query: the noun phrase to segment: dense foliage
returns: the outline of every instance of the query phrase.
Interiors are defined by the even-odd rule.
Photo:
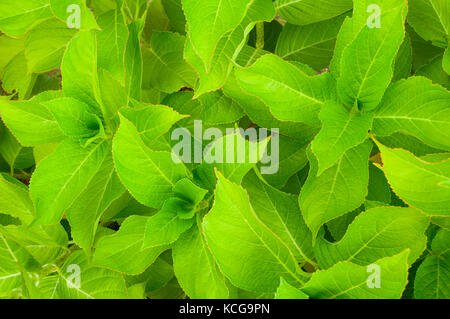
[[[0,283],[1,298],[381,298],[450,298],[450,0],[20,0],[0,0]],[[259,130],[258,138],[240,135],[244,129],[269,129],[268,138]],[[276,171],[263,173],[270,155]],[[181,136],[190,143],[177,156]],[[217,161],[219,155],[233,155],[225,162]],[[234,155],[248,151],[242,161]]]

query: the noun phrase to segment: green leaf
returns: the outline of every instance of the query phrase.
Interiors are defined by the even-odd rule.
[[[345,18],[345,14],[332,19],[316,23],[300,26],[288,23],[284,27],[278,40],[275,53],[284,59],[291,61],[296,61],[307,64],[316,70],[321,70],[328,66],[332,58],[337,35]]]
[[[450,45],[446,50],[444,55],[443,62],[443,68],[450,76]]]
[[[20,219],[24,225],[28,225],[34,218],[34,207],[28,192],[28,188],[21,183],[5,174],[0,174],[0,213],[9,215]]]
[[[298,262],[309,262],[315,264],[310,260],[314,257],[312,249],[312,236],[304,221],[298,206],[297,198],[293,195],[287,194],[275,189],[261,181],[254,172],[250,172],[246,177],[242,185],[248,193],[251,205],[257,216],[289,249],[295,257]]]
[[[241,22],[244,18],[250,5],[252,4],[253,0],[244,0],[232,3],[218,0],[182,0],[183,9],[187,20],[187,28],[188,36],[195,52],[203,62],[205,70],[209,70],[211,60],[219,40],[222,36],[238,27]]]
[[[239,186],[229,181],[218,172],[218,180],[215,192],[215,201],[213,207],[203,221],[203,229],[209,248],[217,261],[220,269],[230,280],[236,286],[250,291],[261,292],[274,292],[277,288],[281,276],[298,286],[304,283],[306,277],[299,268],[293,255],[280,239],[266,226],[259,220],[249,202],[247,192]]]
[[[193,226],[194,219],[184,219],[179,216],[186,210],[186,202],[177,198],[168,198],[165,202],[160,211],[156,214],[150,217],[147,222],[143,245],[143,249],[165,245],[173,244],[179,237],[183,233]]]
[[[301,141],[280,135],[278,141],[271,140],[266,148],[272,150],[272,146],[277,147],[274,145],[279,144],[279,158],[277,163],[277,159],[273,158],[271,165],[274,167],[278,167],[278,171],[274,174],[264,174],[262,178],[272,186],[277,188],[281,188],[285,186],[290,178],[306,166],[308,162],[306,151],[308,145],[304,145]],[[258,170],[266,165],[260,162],[258,165]]]
[[[146,271],[139,275],[133,276],[126,276],[126,281],[128,286],[132,285],[143,284],[145,285],[145,292],[152,292],[162,288],[174,277],[174,272],[173,267],[171,263],[171,251],[166,251],[160,255],[152,265],[148,267]]]
[[[95,175],[108,152],[109,144],[105,142],[90,145],[83,149],[79,144],[66,139],[60,145],[55,152],[40,163],[33,175],[30,184],[30,193],[36,208],[36,218],[35,223],[44,224],[54,224],[58,222],[70,206],[77,200],[79,196]]]
[[[180,0],[162,0],[162,4],[164,8],[164,10],[173,26],[178,33],[183,34],[185,33],[186,22],[184,14],[182,7],[182,1]]]
[[[329,73],[316,76],[308,76],[295,66],[274,55],[263,55],[253,66],[243,69],[236,69],[236,76],[241,86],[245,91],[258,97],[270,107],[270,111],[276,118],[286,121],[304,122],[314,126],[320,126],[318,114],[325,101],[335,97],[334,90],[334,83]]]
[[[406,80],[402,80],[391,85],[381,103],[380,107],[375,111],[373,125],[373,134],[381,136],[387,136],[397,132],[405,132],[418,138],[423,142],[433,147],[440,149],[450,150],[450,92],[437,85],[433,85],[430,80],[420,77],[411,77]]]
[[[443,66],[443,56],[441,55],[432,60],[429,64],[425,65],[418,69],[415,75],[419,76],[423,76],[429,78],[434,84],[438,84],[450,90],[450,76],[444,71]]]
[[[119,110],[120,109],[128,104],[129,101],[127,92],[124,85],[122,84],[107,71],[99,69],[98,77],[99,77],[100,92],[102,101],[102,110],[105,126],[113,131],[116,129],[118,122],[119,121],[113,120]]]
[[[129,292],[127,288],[122,274],[105,268],[96,267],[89,264],[87,257],[82,251],[77,251],[69,257],[56,274],[43,278],[38,284],[38,288],[42,294],[42,298],[49,299],[124,299],[129,297]],[[79,288],[76,281],[73,277],[78,274],[79,269]]]
[[[12,37],[18,38],[27,32],[31,26],[41,20],[51,16],[52,14],[48,0],[24,0],[13,4],[12,6],[10,0],[2,0],[0,3],[0,30],[4,33]]]
[[[425,161],[416,157],[409,152],[401,149],[390,149],[378,143],[378,146],[381,151],[383,162],[383,168],[390,184],[395,193],[403,200],[411,206],[419,208],[428,215],[433,216],[446,216],[450,215],[450,188],[444,184],[450,180],[450,160],[445,160],[435,163]]]
[[[125,189],[121,183],[115,171],[111,156],[106,156],[100,168],[90,182],[79,196],[77,200],[67,209],[66,214],[68,220],[71,226],[71,235],[78,246],[84,249],[87,254],[90,254],[90,250],[94,243],[94,239],[98,226],[99,221],[105,211],[113,207],[115,202],[119,201],[121,196],[125,193]]]
[[[431,245],[432,255],[428,256],[422,263],[417,270],[414,282],[414,294],[416,299],[446,299],[450,298],[450,288],[448,284],[450,280],[450,250],[449,248],[450,232],[441,228],[434,238]]]
[[[185,38],[177,34],[168,32],[153,32],[149,48],[143,51],[144,68],[143,88],[154,88],[167,93],[172,93],[177,91],[184,87],[189,87],[193,89],[197,75],[192,67],[183,60],[183,53]]]
[[[322,238],[318,239],[315,248],[315,255],[321,267],[326,269],[341,261],[346,261],[365,266],[370,264],[384,257],[396,255],[408,248],[410,252],[407,263],[411,264],[420,256],[425,249],[427,240],[425,232],[429,224],[429,218],[424,215],[419,211],[413,208],[387,207],[380,207],[368,210],[358,215],[349,227],[343,238],[338,243],[330,243]]]
[[[16,226],[15,224],[0,228],[0,232],[4,238],[13,242],[24,249],[42,266],[53,262],[63,254],[68,242],[68,236],[64,229],[60,224],[45,226],[38,226],[30,227],[22,225]]]
[[[219,137],[210,144],[206,148],[204,152],[203,163],[199,169],[204,170],[214,179],[214,168],[217,168],[223,175],[227,179],[236,184],[240,184],[245,175],[262,159],[266,151],[269,140],[269,138],[258,142],[253,140],[247,140],[240,130],[236,130],[231,134]]]
[[[113,235],[101,238],[96,249],[93,260],[94,264],[102,266],[132,275],[136,275],[145,271],[156,259],[163,251],[167,250],[167,246],[152,247],[145,249],[141,249],[143,242],[146,225],[149,217],[141,216],[131,216],[123,222],[118,232]]]
[[[97,70],[97,48],[96,35],[94,31],[81,31],[75,35],[69,44],[64,55],[61,68],[62,78],[62,84],[64,92],[69,96],[77,99],[87,104],[93,108],[99,105],[100,97]]]
[[[354,16],[351,21],[353,22],[353,39],[343,51],[340,63],[340,76],[337,83],[339,97],[344,104],[348,106],[356,105],[362,110],[373,110],[380,102],[383,95],[393,76],[392,64],[403,41],[405,32],[404,25],[407,9],[407,3],[403,0],[377,1],[368,0],[361,2],[373,1],[369,3],[379,5],[381,10],[380,27],[371,27],[368,22],[359,28],[359,19],[368,19],[367,7],[361,8],[362,12],[355,7]]]
[[[56,120],[49,110],[41,103],[52,99],[56,96],[50,92],[45,92],[27,101],[10,101],[0,100],[0,109],[3,121],[23,146],[32,146],[49,143],[58,142],[65,138]]]
[[[2,76],[3,70],[8,63],[19,53],[24,50],[24,39],[17,39],[11,38],[5,35],[1,35],[0,38],[0,79]]]
[[[120,113],[135,126],[143,142],[149,147],[153,149],[158,138],[167,133],[174,124],[185,117],[169,107],[162,105],[139,105],[139,108],[129,108],[129,107],[121,109]]]
[[[32,89],[36,79],[36,75],[28,73],[26,59],[23,51],[19,53],[5,66],[4,71],[2,78],[2,83],[3,89],[7,92],[12,94],[14,92],[18,93],[19,99],[28,99],[32,93]]]
[[[411,43],[413,52],[413,71],[420,69],[424,65],[428,64],[432,60],[437,57],[443,54],[444,49],[432,45],[427,41],[421,38],[408,23],[406,26],[407,33],[411,39]]]
[[[113,141],[113,156],[117,172],[122,182],[129,190],[132,195],[140,202],[150,207],[161,208],[166,198],[170,197],[172,193],[172,188],[178,180],[186,177],[186,171],[183,164],[173,162],[170,152],[154,151],[147,147],[142,139],[136,126],[124,116],[120,114],[121,123]]]
[[[125,72],[124,59],[125,49],[128,38],[128,29],[124,21],[124,18],[120,10],[113,10],[104,13],[98,17],[98,23],[102,30],[103,31],[97,33],[98,51],[98,66],[109,72],[119,83],[124,84],[125,82]],[[100,85],[102,85],[102,81],[100,81]]]
[[[51,18],[43,21],[31,29],[26,38],[25,45],[25,55],[29,73],[44,73],[59,68],[61,64],[62,57],[68,43],[75,33],[75,31],[67,28],[65,24],[55,18]]]
[[[289,121],[280,121],[273,116],[267,104],[257,97],[246,92],[242,89],[233,71],[228,79],[223,90],[225,95],[231,98],[237,102],[247,114],[252,121],[262,127],[271,128],[279,128],[281,134],[290,137],[295,137],[299,143],[309,143],[317,132],[319,128],[315,127],[312,127],[303,123],[297,123]],[[266,51],[260,50],[245,46],[237,59],[240,66],[247,67],[254,63],[259,57],[267,53]],[[307,67],[301,69],[305,72],[307,72]],[[316,73],[312,69],[308,72]]]
[[[311,279],[302,290],[312,298],[317,299],[399,299],[402,295],[404,289],[407,283],[408,267],[407,259],[408,257],[408,250],[398,255],[381,259],[373,264],[380,268],[380,288],[369,288],[369,282],[372,283],[369,277],[371,275],[367,267],[356,265],[350,262],[339,262],[331,268],[327,270],[321,270],[314,273]]]
[[[4,127],[2,123],[0,123],[0,131],[1,135],[0,142],[0,153],[2,157],[10,167],[11,175],[14,171],[14,167],[16,169],[25,169],[30,167],[34,165],[33,153],[32,148],[24,147],[17,141],[12,133]]]
[[[397,56],[394,62],[394,74],[392,80],[394,82],[399,80],[408,78],[411,74],[412,70],[413,55],[413,51],[410,34],[406,33],[404,40],[398,51]]]
[[[318,161],[318,170],[317,175],[321,175],[324,171],[334,164],[347,150],[364,142],[368,136],[368,132],[371,128],[372,124],[372,114],[363,114],[353,108],[350,112],[340,103],[332,101],[327,101],[320,112],[319,117],[322,123],[322,128],[311,144],[311,148]]]
[[[335,164],[318,176],[318,163],[311,151],[308,151],[308,157],[310,161],[310,173],[300,193],[299,200],[300,208],[303,214],[306,223],[313,233],[313,238],[315,238],[321,226],[325,223],[357,208],[363,203],[366,196],[369,176],[368,162],[369,156],[372,147],[371,142],[367,141],[359,145],[346,151]]]
[[[196,224],[188,231],[181,235],[179,239],[174,243],[172,250],[174,272],[180,285],[189,297],[193,299],[204,299],[208,298],[215,299],[225,299],[229,297],[229,291],[226,283],[226,279],[220,271],[216,263],[198,226]]]
[[[128,25],[128,30],[129,34],[126,46],[125,53],[124,61],[125,69],[125,86],[127,90],[128,96],[137,100],[140,100],[141,96],[143,64],[142,60],[142,56],[140,44],[140,37],[142,33],[145,21],[144,18],[140,20],[134,21]]]
[[[239,104],[235,101],[225,95],[221,91],[217,91],[202,95],[198,99],[201,103],[203,107],[202,119],[208,124],[222,124],[235,122],[244,116],[244,114]]]
[[[300,290],[292,286],[288,283],[282,278],[281,279],[280,284],[275,295],[275,299],[308,299],[308,295],[307,295]]]
[[[88,105],[78,100],[68,97],[56,99],[41,103],[48,108],[55,118],[64,134],[77,140],[84,140],[95,137],[101,137],[105,134],[101,120],[96,115],[91,113]],[[85,145],[88,141],[82,143]]]
[[[195,44],[191,39],[191,34],[188,32],[187,41],[184,54],[187,62],[195,68],[199,75],[199,81],[195,88],[195,96],[197,97],[207,92],[215,91],[224,85],[232,69],[233,63],[244,45],[247,37],[257,21],[271,21],[275,15],[275,10],[272,2],[267,0],[253,0],[249,1],[249,6],[246,14],[240,23],[222,35],[218,40],[211,57],[207,60],[202,59],[202,57],[196,49]],[[211,39],[207,39],[207,43],[211,44]],[[202,20],[202,28],[204,23]],[[188,30],[189,32],[189,22],[188,24]]]
[[[86,5],[86,0],[49,0],[51,8],[54,15],[69,26],[76,29],[85,30],[100,29],[95,19],[93,14],[90,10]]]
[[[301,25],[306,25],[330,19],[339,15],[352,9],[352,0],[318,0],[276,0],[277,10],[281,17],[288,21],[289,23]]]
[[[369,178],[368,195],[366,199],[368,200],[380,202],[388,204],[391,203],[391,190],[383,171],[372,163],[369,166]]]
[[[423,39],[430,41],[435,45],[441,47],[447,47],[450,35],[450,7],[447,1],[431,0],[417,0],[409,2],[409,7],[408,22]]]

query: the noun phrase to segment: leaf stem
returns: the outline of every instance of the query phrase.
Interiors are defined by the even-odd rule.
[[[259,49],[263,49],[264,47],[264,22],[258,22],[256,25],[256,48]]]

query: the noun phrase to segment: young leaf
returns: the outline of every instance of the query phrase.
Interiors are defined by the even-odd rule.
[[[310,161],[310,172],[307,180],[300,193],[299,200],[300,208],[303,214],[306,223],[311,230],[314,238],[315,238],[320,227],[325,223],[333,219],[357,208],[363,203],[367,194],[368,178],[368,163],[369,155],[372,148],[371,142],[367,141],[359,145],[346,151],[335,164],[318,176],[318,163],[311,151],[308,151],[308,157]]]
[[[199,57],[203,62],[205,70],[209,70],[212,55],[213,55],[219,40],[224,34],[236,28],[241,22],[247,12],[248,8],[253,1],[251,0],[243,0],[232,3],[218,0],[182,0],[183,9],[187,20],[188,35],[193,48]],[[209,28],[204,28],[206,24]]]
[[[199,75],[199,81],[195,88],[195,96],[197,97],[207,92],[215,91],[224,85],[232,69],[233,63],[245,43],[246,38],[256,22],[261,21],[271,21],[275,15],[275,10],[272,2],[267,0],[255,0],[249,2],[247,13],[239,24],[222,35],[218,40],[211,57],[207,60],[203,60],[201,56],[196,49],[189,32],[188,33],[187,41],[184,54],[187,62],[195,68]],[[211,43],[210,38],[207,43]]]
[[[140,202],[151,207],[161,208],[164,202],[172,193],[172,188],[178,180],[186,177],[186,170],[183,164],[173,162],[170,153],[161,151],[154,151],[147,147],[142,139],[136,126],[124,116],[120,115],[121,124],[113,140],[113,156],[117,172],[122,182],[129,190],[132,195]]]
[[[96,115],[91,113],[88,105],[78,100],[69,97],[56,99],[41,103],[48,108],[55,118],[64,134],[72,138],[80,140],[91,138],[95,136],[100,136],[104,135],[103,125],[100,119]]]
[[[179,216],[183,214],[182,213],[189,209],[186,202],[177,198],[168,198],[159,212],[148,219],[143,243],[143,249],[171,244],[177,240],[181,234],[188,230],[193,225],[194,219],[184,219]]]
[[[332,101],[327,101],[320,112],[319,117],[322,123],[322,128],[311,144],[311,149],[318,161],[318,170],[317,175],[321,175],[324,171],[334,164],[347,150],[360,144],[366,140],[368,136],[368,132],[372,125],[372,114],[365,114],[353,109],[349,111],[340,103]]]
[[[98,23],[102,30],[101,32],[97,33],[98,53],[98,66],[109,72],[119,83],[124,84],[125,82],[125,74],[124,59],[125,49],[129,34],[128,29],[124,21],[124,18],[120,10],[112,10],[107,12],[106,12],[98,17]],[[100,85],[102,85],[102,81],[100,81]]]
[[[404,25],[407,9],[407,2],[403,0],[377,1],[368,0],[361,2],[373,1],[369,2],[380,6],[381,16],[374,18],[379,20],[380,25],[375,21],[368,20],[364,26],[358,29],[358,19],[367,19],[367,7],[364,7],[364,11],[360,11],[355,8],[353,20],[353,40],[343,51],[341,60],[340,77],[337,84],[339,97],[344,104],[350,107],[356,105],[362,110],[373,110],[379,103],[393,76],[392,65],[404,37]]]
[[[125,69],[125,86],[129,97],[140,100],[141,96],[143,66],[141,49],[140,44],[140,37],[142,33],[144,26],[144,19],[134,21],[128,25],[128,32],[129,34],[126,46],[125,53],[124,61]]]
[[[81,31],[75,35],[69,44],[64,55],[61,68],[63,89],[66,94],[83,102],[93,108],[99,105],[100,97],[97,70],[97,49],[96,34],[92,31]]]

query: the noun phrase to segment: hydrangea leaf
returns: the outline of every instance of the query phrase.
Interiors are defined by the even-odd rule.
[[[290,283],[294,283],[298,286],[304,284],[307,277],[299,268],[293,255],[281,240],[265,225],[258,218],[249,202],[247,192],[239,186],[229,181],[218,171],[218,180],[216,189],[214,206],[203,221],[203,229],[209,248],[217,261],[220,269],[230,280],[234,285],[250,291],[261,292],[272,292],[276,291],[281,276],[286,278]]]
[[[318,161],[318,170],[317,175],[321,175],[324,171],[334,164],[347,150],[360,144],[366,140],[372,125],[372,114],[363,114],[353,108],[350,112],[340,103],[332,101],[327,101],[320,112],[319,117],[322,123],[322,128],[311,144],[311,148]]]
[[[425,235],[425,231],[428,227],[429,223],[429,218],[416,209],[412,208],[390,207],[380,207],[368,210],[358,215],[350,225],[344,237],[338,243],[330,243],[322,238],[318,239],[315,249],[315,254],[320,266],[326,269],[341,261],[346,261],[365,266],[370,264],[381,258],[388,256],[393,256],[403,251],[408,248],[410,252],[407,263],[411,264],[420,256],[426,247],[427,239]]]
[[[366,196],[369,176],[368,160],[372,146],[369,140],[357,146],[346,151],[333,166],[324,171],[321,175],[317,175],[318,169],[318,163],[312,151],[308,151],[308,158],[310,161],[310,172],[307,180],[300,193],[299,200],[300,208],[303,214],[306,223],[313,233],[313,238],[315,238],[321,226],[325,223],[357,208],[363,203]]]

